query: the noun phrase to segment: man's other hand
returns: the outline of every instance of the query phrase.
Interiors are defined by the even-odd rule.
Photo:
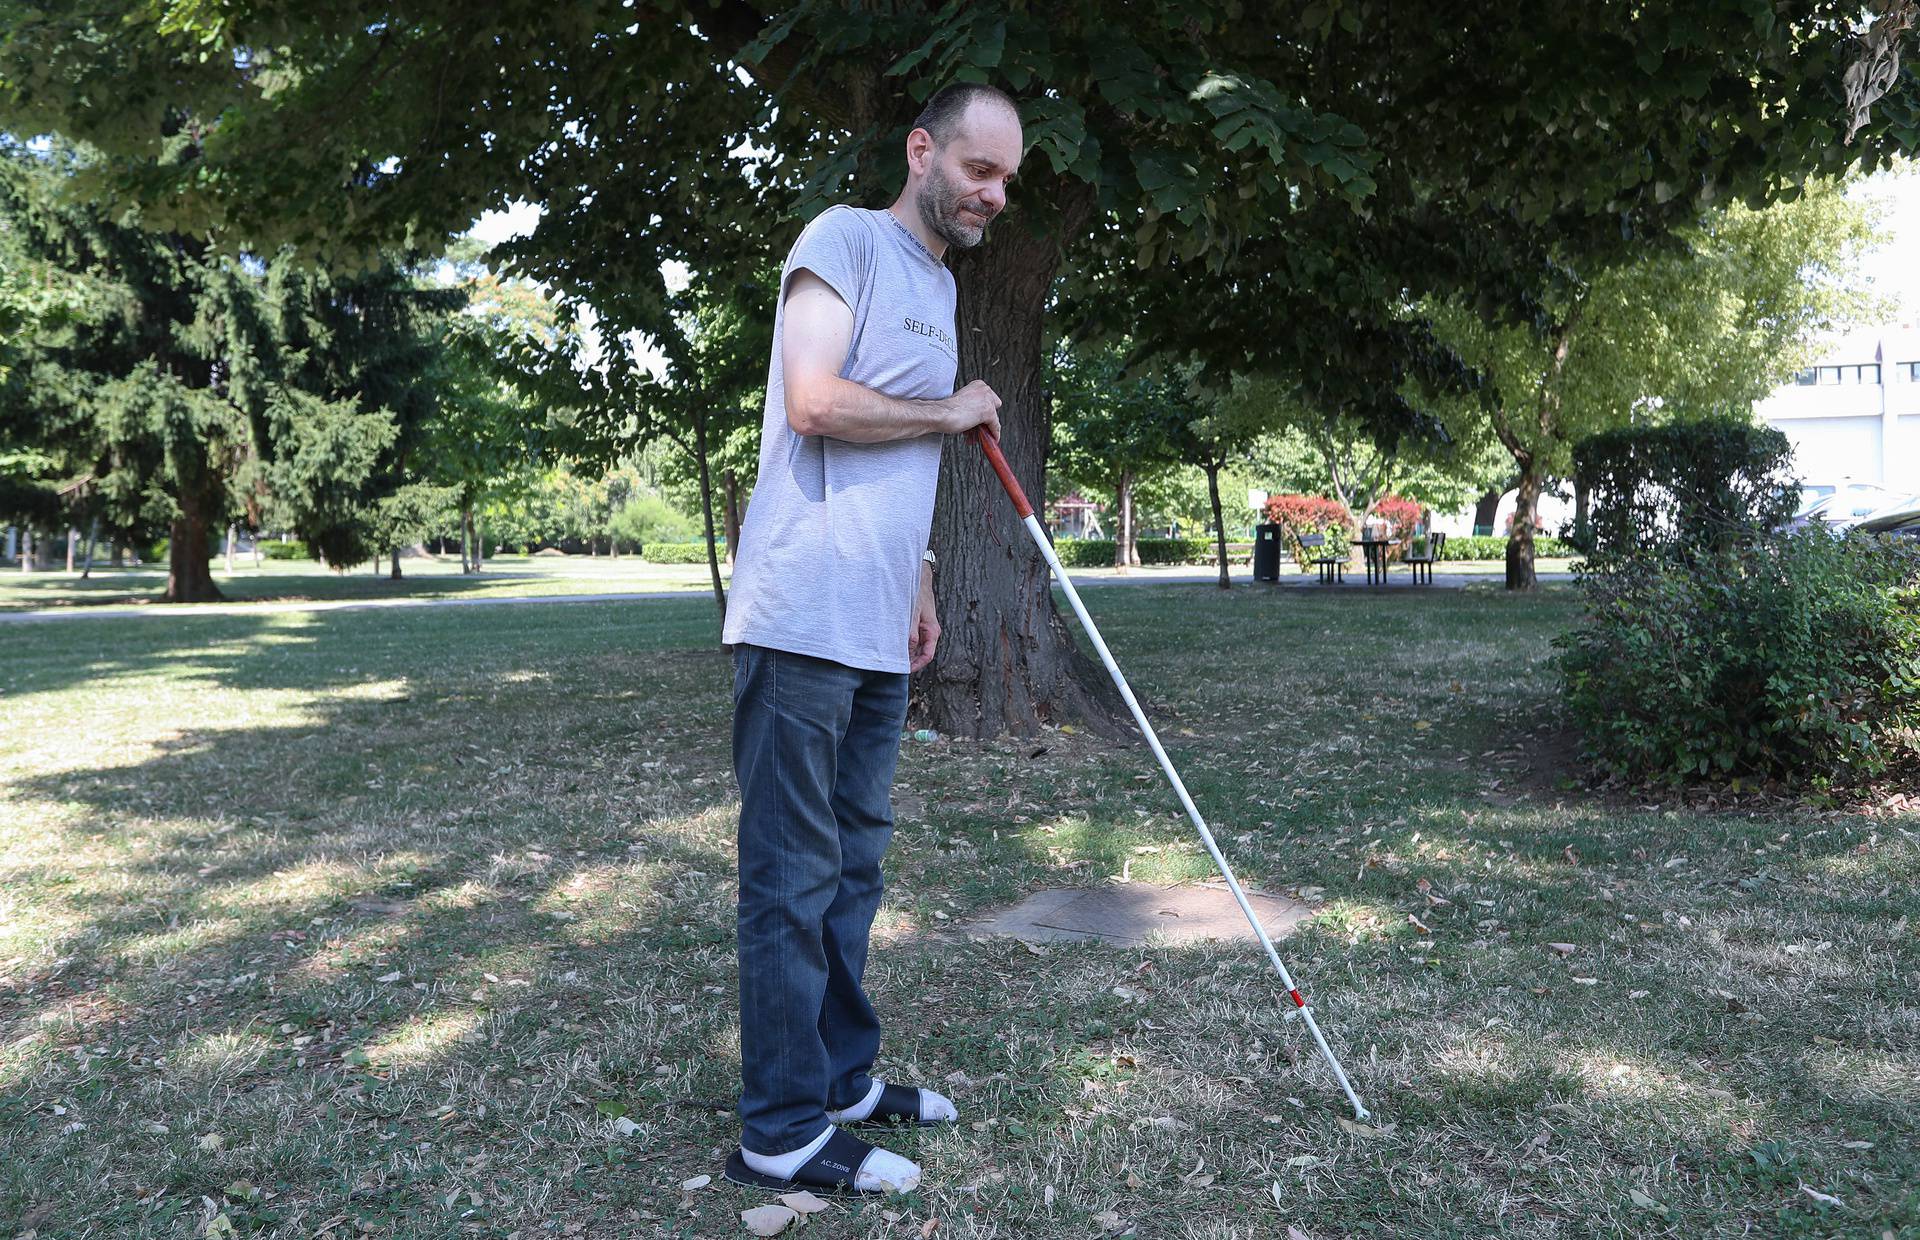
[[[935,614],[932,567],[923,563],[919,593],[910,640],[910,670],[916,672],[929,663],[934,657],[941,629]]]

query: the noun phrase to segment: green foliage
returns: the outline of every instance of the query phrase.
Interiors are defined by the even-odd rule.
[[[639,551],[649,559],[658,545],[691,542],[698,532],[696,523],[656,494],[640,494],[629,499],[611,518],[607,526],[608,533],[625,549]]]
[[[1817,787],[1855,785],[1900,764],[1920,761],[1920,551],[1907,544],[1815,529],[1757,540],[1738,553],[1704,554],[1686,567],[1645,556],[1585,579],[1588,603],[1584,620],[1556,642],[1567,704],[1592,757],[1604,770],[1634,779],[1764,778]]]
[[[310,548],[300,541],[283,542],[277,539],[263,540],[257,544],[263,558],[272,561],[294,561],[307,560],[315,558]]]
[[[1509,539],[1492,536],[1449,536],[1441,547],[1440,556],[1441,561],[1496,561],[1504,559]],[[1574,548],[1564,540],[1548,536],[1536,535],[1534,542],[1536,556],[1544,558],[1564,558],[1575,554]]]
[[[1753,536],[1784,525],[1799,503],[1790,443],[1781,431],[1743,418],[1718,417],[1660,425],[1623,427],[1591,436],[1574,447],[1574,473],[1591,488],[1589,528],[1574,539],[1596,567],[1641,554],[1682,561],[1725,552]]]
[[[640,548],[640,555],[646,562],[661,564],[695,564],[706,565],[708,561],[708,545],[700,541],[688,542],[669,542],[645,545]],[[718,550],[718,559],[724,559],[724,547]]]
[[[1213,538],[1198,537],[1167,539],[1143,538],[1136,541],[1142,565],[1201,565],[1214,563],[1219,550]],[[1108,539],[1063,539],[1053,544],[1063,567],[1112,567],[1115,562],[1116,541]],[[1241,561],[1251,555],[1252,543],[1228,541],[1227,547],[1230,560]]]

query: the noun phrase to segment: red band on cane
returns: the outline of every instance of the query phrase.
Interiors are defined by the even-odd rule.
[[[1303,997],[1297,989],[1289,990],[1289,995],[1299,1008],[1305,1008],[1306,1005]]]
[[[1014,476],[996,440],[981,427],[976,426],[970,434],[983,451],[1013,503],[1019,516],[1023,520],[1032,515],[1034,510]]]

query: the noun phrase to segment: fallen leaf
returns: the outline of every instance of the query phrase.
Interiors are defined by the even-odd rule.
[[[1313,1240],[1310,1234],[1294,1225],[1289,1225],[1287,1232],[1287,1240]]]
[[[1629,1194],[1631,1202],[1637,1207],[1662,1214],[1668,1213],[1668,1208],[1638,1189],[1631,1189]]]
[[[200,1138],[197,1143],[199,1150],[216,1151],[223,1147],[223,1139],[218,1133],[207,1133]]]
[[[632,1136],[640,1130],[640,1126],[636,1122],[625,1116],[620,1116],[612,1121],[613,1128],[621,1136]]]
[[[931,1216],[921,1227],[920,1234],[923,1240],[933,1235],[940,1225],[940,1218]]]
[[[1420,920],[1416,914],[1410,913],[1407,916],[1407,921],[1423,933],[1432,934],[1433,932],[1430,927]]]
[[[748,1209],[741,1213],[742,1223],[751,1234],[764,1237],[777,1235],[800,1216],[795,1211],[783,1205],[768,1205]]]
[[[1571,943],[1553,942],[1547,944],[1549,949],[1560,956],[1568,956],[1574,953],[1577,949],[1576,945]]]
[[[1125,1222],[1115,1210],[1107,1210],[1094,1214],[1091,1221],[1104,1232],[1120,1231],[1125,1226]]]
[[[682,1182],[681,1187],[683,1191],[692,1192],[708,1187],[712,1182],[711,1176],[703,1174],[689,1179]]]
[[[1837,1207],[1844,1208],[1844,1203],[1837,1197],[1816,1190],[1802,1183],[1799,1190],[1819,1202]]]
[[[1854,1150],[1866,1150],[1875,1148],[1875,1143],[1867,1141],[1856,1141],[1843,1142],[1843,1148]]]
[[[204,1237],[230,1237],[236,1234],[231,1220],[224,1212],[208,1221],[203,1232]]]
[[[1308,1169],[1321,1164],[1324,1160],[1320,1157],[1308,1154],[1301,1154],[1288,1159],[1286,1165],[1292,1168],[1301,1169]]]
[[[802,1216],[827,1209],[829,1204],[809,1191],[802,1191],[780,1195],[779,1202]]]
[[[393,971],[375,978],[376,982],[385,983],[391,983],[396,982],[402,979],[404,975],[402,971]]]
[[[1269,1193],[1276,1208],[1283,1208],[1284,1191],[1280,1182],[1276,1180],[1270,1184]]]
[[[1375,1137],[1389,1135],[1397,1128],[1397,1124],[1390,1124],[1376,1127],[1342,1116],[1335,1116],[1336,1122],[1341,1129],[1352,1134],[1365,1137]]]

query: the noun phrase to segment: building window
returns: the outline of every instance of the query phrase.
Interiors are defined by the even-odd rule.
[[[1838,385],[1841,381],[1841,368],[1837,366],[1823,366],[1818,368],[1819,383],[1823,385]]]
[[[1920,360],[1903,364],[1907,372],[1907,380],[1914,382],[1920,382]]]
[[[1881,366],[1877,364],[1863,365],[1857,368],[1860,373],[1860,377],[1858,381],[1867,384],[1877,386],[1881,383]]]
[[[1819,367],[1817,382],[1822,385],[1879,385],[1881,381],[1881,369],[1878,363],[1854,365]]]
[[[1793,381],[1799,385],[1814,385],[1817,380],[1817,372],[1815,368],[1808,368],[1797,372]],[[1920,363],[1913,363],[1913,367],[1920,368]]]

